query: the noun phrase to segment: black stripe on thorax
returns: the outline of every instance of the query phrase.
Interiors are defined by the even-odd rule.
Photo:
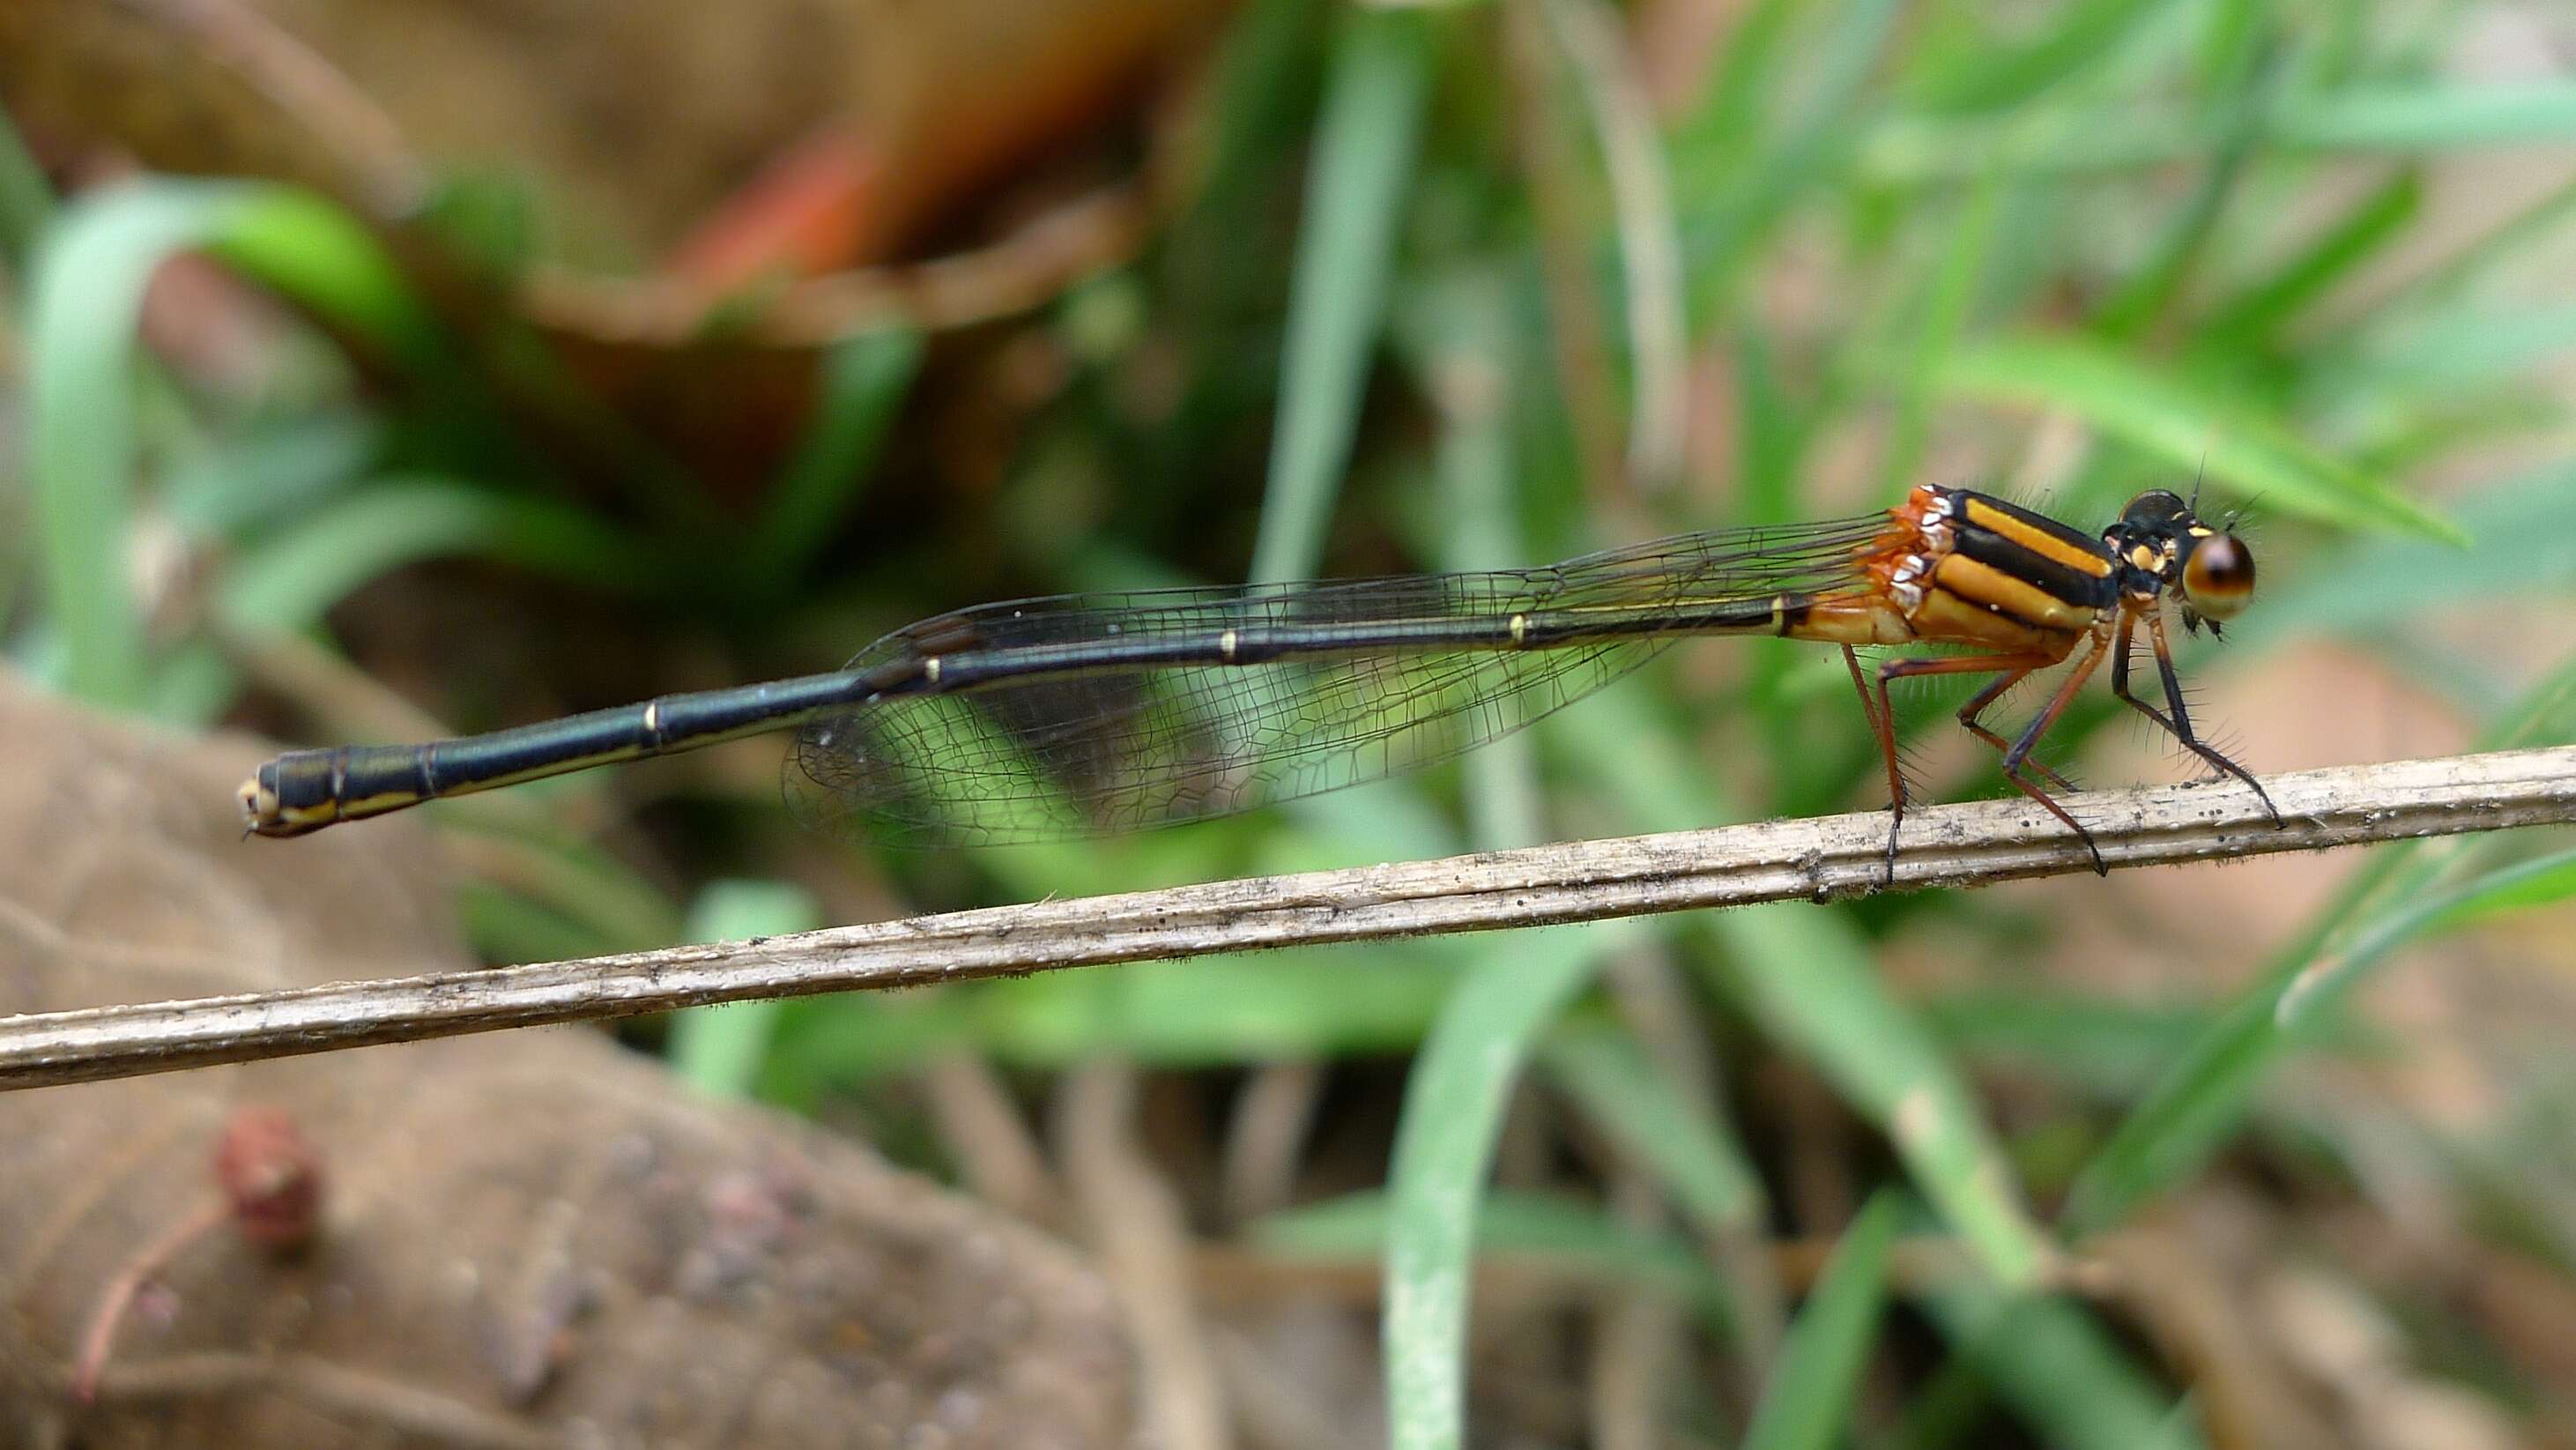
[[[2096,536],[2043,514],[1993,495],[1963,489],[1954,491],[1958,515],[1965,517],[1979,508],[1990,509],[2022,527],[2053,537],[2074,549],[2099,556],[2107,556],[2107,546]]]
[[[2005,516],[2011,523],[2044,536],[2085,559],[2083,568],[2050,556],[1975,521],[1976,510],[1962,508],[1955,519],[1954,552],[2026,582],[2068,605],[2091,609],[2105,608],[2117,602],[2116,574],[2107,544],[2053,519],[1984,495],[1962,493],[1960,497]]]

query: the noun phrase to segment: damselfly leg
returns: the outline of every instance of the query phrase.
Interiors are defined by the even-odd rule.
[[[2171,652],[2161,607],[2123,612],[2113,657],[2111,684],[2114,695],[2155,722],[2201,760],[2252,789],[2277,826],[2282,818],[2258,779],[2224,753],[2196,738]],[[2142,614],[2153,649],[2170,715],[2131,693],[2128,682],[2135,625]]]
[[[2064,678],[2046,706],[2032,720],[2003,756],[2002,771],[2009,782],[2060,820],[2084,842],[2098,875],[2107,875],[2107,865],[2091,832],[2079,823],[2063,806],[2023,773],[2032,749],[2067,707],[2110,649],[2113,631],[2106,620],[2093,629],[2090,650]]]
[[[1875,691],[1864,682],[1857,659],[1846,648],[1846,655],[1867,716],[1880,745],[1890,784],[1892,817],[1886,854],[1887,878],[1892,881],[1902,819],[1908,799],[1894,734],[1889,685],[1895,679],[1960,674],[1997,673],[1998,679],[1983,688],[1956,713],[1966,730],[2004,754],[2006,777],[2080,835],[2092,850],[2092,836],[2042,789],[2022,779],[2018,773],[2024,765],[2069,792],[2074,788],[2059,774],[2043,764],[2027,759],[2027,744],[2014,746],[1984,727],[1977,717],[2007,690],[2036,671],[2061,663],[2068,651],[2062,648],[1993,655],[1900,658],[1882,663],[1875,672]],[[2052,712],[2036,724],[2043,730]],[[2098,850],[2093,851],[2097,868],[2101,865]]]

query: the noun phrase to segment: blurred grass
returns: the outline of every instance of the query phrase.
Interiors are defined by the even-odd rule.
[[[833,348],[824,368],[807,435],[779,473],[772,498],[747,534],[738,561],[737,592],[786,591],[806,576],[853,506],[853,493],[869,479],[921,362],[922,340],[907,328],[857,334]]]
[[[2399,935],[2430,926],[2457,902],[2475,900],[2495,872],[2511,885],[2539,885],[2541,901],[2513,897],[2516,907],[2567,901],[2570,887],[2562,875],[2533,877],[2513,862],[2530,846],[2509,836],[2461,841],[2439,848],[2420,842],[2393,843],[2375,850],[2220,1021],[2212,1025],[2128,1115],[2070,1189],[2064,1222],[2076,1234],[2109,1229],[2206,1160],[2241,1118],[2263,1073],[2299,1046],[2302,1018],[2315,1015],[2317,1003],[2301,1007],[2299,999],[2328,982],[2340,993]],[[2480,742],[2492,748],[2560,741],[2576,736],[2576,659],[2571,659],[2503,715]],[[2472,884],[2443,891],[2441,883],[2455,872],[2472,875]]]
[[[206,244],[237,224],[249,198],[243,188],[157,185],[93,199],[48,230],[29,268],[26,306],[29,363],[26,473],[36,526],[26,537],[35,542],[45,589],[42,618],[62,661],[55,681],[68,693],[112,706],[138,709],[148,696],[148,664],[141,611],[119,565],[137,528],[132,481],[137,464],[135,339],[146,281],[173,251]],[[12,557],[0,594],[13,594],[23,561]]]
[[[1387,1386],[1389,1443],[1396,1450],[1449,1450],[1464,1443],[1469,1285],[1483,1197],[1506,1110],[1519,1075],[1559,1010],[1591,981],[1608,954],[1640,933],[1632,922],[1609,932],[1580,929],[1515,934],[1511,947],[1462,979],[1424,1035],[1412,1069],[1387,1171],[1389,1207],[1382,1363]],[[1453,519],[1442,564],[1453,569],[1505,568],[1516,547],[1510,438],[1514,369],[1498,293],[1462,265],[1458,280],[1424,298],[1415,366],[1441,417],[1435,495]],[[1466,767],[1473,846],[1489,850],[1533,843],[1543,832],[1528,740],[1508,737],[1480,752]]]
[[[1545,1045],[1542,1058],[1554,1078],[1625,1155],[1648,1164],[1673,1197],[1676,1207],[1712,1235],[1760,1230],[1771,1206],[1752,1155],[1729,1129],[1715,1119],[1709,1105],[1684,1098],[1658,1073],[1630,1035],[1598,1023],[1559,1031]]]
[[[1281,366],[1280,403],[1263,514],[1248,577],[1258,583],[1311,577],[1316,571],[1342,477],[1347,467],[1393,264],[1393,247],[1435,62],[1427,20],[1404,10],[1357,10],[1342,18],[1329,66],[1292,286]]]
[[[1346,10],[1267,0],[1241,18],[1195,118],[1212,165],[1152,252],[981,347],[886,329],[829,350],[781,468],[756,479],[692,477],[519,330],[456,333],[369,233],[297,192],[149,178],[53,204],[13,147],[0,147],[0,220],[24,444],[1,479],[0,598],[10,659],[72,694],[161,719],[337,735],[338,708],[239,667],[242,639],[326,641],[459,728],[835,664],[885,627],[1011,592],[1535,562],[1667,530],[1857,512],[1922,481],[1998,484],[2089,522],[2138,489],[2204,476],[2214,511],[2256,506],[2265,594],[2195,679],[2319,667],[2374,672],[2491,744],[2576,738],[2571,662],[2548,656],[2576,586],[2566,378],[2576,324],[2558,281],[2576,250],[2576,184],[2471,208],[2450,168],[2576,151],[2576,82],[2468,77],[2453,62],[2477,5],[2397,24],[2361,5],[2090,0],[2064,6],[1755,0],[1698,56],[1659,121],[1669,199],[1595,175],[1562,213],[1532,206],[1524,125],[1583,128],[1559,153],[1600,161],[1641,138],[1602,93],[1517,106],[1514,76],[1602,77],[1578,26],[1535,24],[1560,64],[1504,65],[1501,5]],[[2241,922],[2241,958],[2178,978],[2157,954],[2169,901],[2118,881],[2090,896],[1927,897],[1170,966],[681,1017],[669,1052],[694,1083],[798,1107],[915,1114],[900,1086],[945,1054],[987,1057],[1032,1080],[1108,1052],[1226,1091],[1224,1069],[1404,1060],[1404,1091],[1333,1109],[1387,1189],[1266,1218],[1245,1239],[1280,1254],[1384,1255],[1383,1365],[1394,1444],[1449,1447],[1512,1406],[1469,1373],[1479,1253],[1537,1253],[1609,1285],[1674,1294],[1747,1391],[1695,1384],[1680,1415],[1710,1442],[2196,1444],[2191,1363],[2119,1302],[2058,1292],[2069,1259],[2253,1154],[2243,1185],[2293,1220],[2306,1196],[2373,1194],[2386,1150],[2278,1082],[2318,1057],[2348,1068],[2405,1056],[2351,994],[2413,951],[2569,910],[2565,841],[2505,838],[2372,852],[2320,905]],[[1885,788],[1836,659],[1761,640],[1692,651],[1455,769],[1152,839],[927,857],[794,836],[761,768],[671,766],[533,787],[518,808],[434,810],[481,868],[460,909],[496,955],[568,955],[943,906],[1878,803]],[[156,267],[202,252],[297,304],[266,391],[220,387],[137,344]],[[2421,1125],[2442,1188],[2575,1275],[2543,1144],[2576,1110],[2564,1073],[2491,1143]],[[1677,488],[1630,491],[1586,474],[1570,399],[1610,396],[1648,457],[1673,328],[1685,330],[1692,449]],[[1748,1273],[1729,1243],[1841,1237],[1778,1351],[1742,1330]],[[446,211],[480,265],[505,272],[537,245],[515,192],[459,186]],[[1601,1008],[1594,986],[1620,951],[1679,965],[1696,993],[1676,1023]],[[1989,759],[1953,771],[1944,694],[1898,702],[1927,793],[1992,789]],[[1503,1150],[1533,1068],[1564,1100],[1544,1173]],[[1657,1030],[1724,1059],[1724,1105],[1698,1102]],[[2560,1388],[2494,1352],[2510,1403],[2576,1413]],[[1907,1278],[1897,1228],[1974,1266],[1946,1280]],[[1839,1138],[1774,1121],[1786,1079],[1827,1104]],[[1670,1228],[1610,1214],[1608,1166],[1672,1212]],[[2051,746],[2069,759],[2119,713],[2090,697]],[[1554,332],[1584,315],[1624,319],[1588,364]],[[2140,972],[2173,985],[2153,1002],[2105,985]],[[1684,297],[1655,275],[1678,238]]]
[[[673,1017],[667,1054],[675,1072],[700,1090],[715,1096],[740,1097],[752,1093],[771,1054],[784,1003],[772,999],[689,1009]],[[714,943],[812,931],[826,924],[811,894],[786,883],[751,879],[712,882],[693,905],[684,928],[691,941]]]
[[[1777,1371],[1770,1380],[1743,1442],[1747,1450],[1824,1450],[1843,1441],[1876,1334],[1885,1292],[1889,1256],[1901,1218],[1898,1199],[1882,1194],[1853,1220],[1788,1337]]]
[[[1555,1198],[1505,1192],[1488,1194],[1475,1213],[1475,1246],[1480,1252],[1525,1256],[1643,1292],[1678,1297],[1704,1316],[1722,1333],[1727,1309],[1726,1287],[1682,1236],[1636,1231],[1606,1217],[1591,1205]],[[1357,1194],[1277,1214],[1249,1227],[1247,1239],[1287,1258],[1328,1262],[1364,1259],[1377,1254],[1392,1234],[1393,1207],[1377,1194]]]
[[[2087,1306],[2066,1297],[2009,1294],[1991,1287],[1970,1285],[1923,1297],[1921,1306],[1992,1389],[2044,1443],[2073,1450],[2184,1450],[2207,1443],[2189,1421],[2190,1411],[2145,1376]],[[1915,1444],[1956,1443],[1917,1433]]]

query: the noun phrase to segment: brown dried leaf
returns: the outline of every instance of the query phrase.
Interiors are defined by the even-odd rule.
[[[1127,1443],[1132,1409],[1126,1343],[1100,1282],[1063,1247],[798,1122],[694,1098],[655,1066],[584,1030],[463,1039],[0,1097],[0,1287],[12,1312],[0,1328],[0,1441],[42,1443],[73,1417],[62,1378],[97,1296],[131,1254],[209,1194],[210,1147],[236,1103],[283,1106],[319,1154],[331,1188],[317,1239],[284,1259],[219,1232],[179,1253],[121,1329],[97,1405],[77,1418],[83,1445],[356,1445],[402,1434],[463,1444],[617,1443],[806,1445],[907,1444],[925,1426],[952,1446],[1085,1447]],[[0,1013],[454,968],[461,959],[426,836],[401,826],[283,848],[240,838],[230,792],[256,748],[147,736],[46,699],[0,681],[0,733],[13,752],[0,797]]]
[[[319,189],[389,230],[423,290],[469,334],[507,310],[537,323],[566,367],[630,426],[716,480],[765,477],[808,406],[817,349],[890,323],[950,329],[1024,310],[1135,252],[1151,224],[1153,186],[1082,163],[1032,205],[993,208],[989,226],[957,228],[956,215],[1013,166],[1076,149],[1236,0],[1095,0],[1031,7],[1014,0],[752,0],[716,7],[679,0],[15,0],[0,7],[0,92],[19,121],[61,151],[108,142],[154,169],[286,179]],[[542,257],[507,296],[493,292],[411,225],[433,170],[460,167],[527,178],[543,219]],[[518,400],[545,433],[567,431],[543,392]],[[935,227],[946,243],[935,256],[913,259]],[[754,305],[726,302],[763,275]],[[563,436],[576,456],[606,446]],[[705,335],[722,305],[721,341]]]

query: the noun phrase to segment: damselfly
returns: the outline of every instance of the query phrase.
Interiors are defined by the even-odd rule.
[[[1839,645],[1885,763],[1894,812],[1888,847],[1891,868],[1907,797],[1887,686],[1908,675],[1993,674],[1957,714],[1965,728],[2002,752],[2005,778],[2081,837],[2104,870],[2092,836],[2045,786],[2073,787],[2030,755],[2087,678],[2108,658],[2114,693],[2272,806],[2255,777],[2195,735],[2172,662],[2164,606],[2172,596],[2186,629],[2218,628],[2251,600],[2255,567],[2246,545],[2168,490],[2144,492],[2096,536],[1976,491],[1923,486],[1890,511],[1836,521],[1694,533],[1527,570],[1036,598],[945,613],[885,636],[836,673],[688,694],[428,745],[294,751],[261,766],[239,793],[250,832],[287,837],[429,800],[770,731],[798,732],[786,777],[789,801],[809,823],[906,841],[994,843],[1100,835],[1231,813],[1416,769],[1512,732],[1625,674],[1688,635],[1767,634]],[[2073,655],[2076,663],[2027,726],[2009,742],[1979,718],[2007,689]],[[2153,648],[2165,709],[2129,692],[2130,659],[2140,630]],[[1962,645],[1974,653],[1892,657],[1865,671],[1857,646]]]

